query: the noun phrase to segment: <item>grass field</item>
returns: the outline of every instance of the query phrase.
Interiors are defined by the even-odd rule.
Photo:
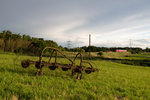
[[[137,60],[150,60],[150,53],[146,53],[136,54],[132,54],[129,52],[104,52],[102,57],[107,58],[111,58],[124,59]]]
[[[6,54],[8,53],[2,54],[1,52],[0,57],[0,99],[4,99],[23,100],[35,100],[33,99],[39,100],[43,99],[48,100],[59,100],[57,99],[66,100],[81,100],[79,99],[86,100],[132,100],[150,100],[150,67],[135,66],[116,63],[107,61],[99,60],[94,60],[90,61],[93,65],[95,67],[101,69],[99,70],[101,71],[90,74],[86,74],[84,73],[82,80],[76,80],[76,76],[72,77],[71,74],[71,70],[66,72],[62,71],[61,69],[57,69],[54,71],[49,70],[48,68],[44,68],[44,74],[43,76],[35,77],[34,75],[36,71],[36,69],[33,65],[26,69],[23,69],[20,64],[22,60],[27,59],[38,60],[38,57],[24,56],[18,55],[11,53]],[[62,58],[59,58],[59,61],[63,63],[67,63],[67,61]],[[47,59],[46,57],[45,60]]]
[[[126,57],[125,58],[125,59],[129,59],[140,60],[150,60],[150,54],[148,53],[144,53],[142,54],[136,54],[132,56]]]

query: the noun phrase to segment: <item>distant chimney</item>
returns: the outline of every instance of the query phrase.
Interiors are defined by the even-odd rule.
[[[91,34],[89,34],[89,60],[91,57]]]

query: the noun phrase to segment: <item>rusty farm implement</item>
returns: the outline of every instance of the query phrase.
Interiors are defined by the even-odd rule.
[[[23,68],[25,68],[29,67],[30,64],[35,64],[35,66],[37,69],[36,76],[41,75],[43,74],[42,69],[45,66],[49,67],[50,70],[55,70],[56,68],[60,68],[64,71],[68,71],[69,69],[72,70],[72,76],[76,74],[77,74],[77,79],[80,80],[82,76],[83,71],[85,71],[85,73],[90,74],[92,72],[98,71],[98,69],[97,68],[93,68],[93,66],[91,65],[92,64],[83,60],[83,57],[81,53],[76,54],[75,58],[72,60],[65,55],[59,50],[57,48],[49,47],[45,47],[42,51],[39,58],[39,61],[25,60],[22,61],[21,64]],[[57,62],[58,58],[57,60],[58,56],[58,53],[62,55],[64,58],[68,59],[71,64],[67,64],[59,63]],[[47,62],[43,60],[42,61],[43,55],[43,54],[46,49],[50,49],[51,50],[49,60]],[[75,64],[75,61],[79,55],[80,59],[80,64],[78,65]],[[83,63],[85,63],[89,64],[90,67],[83,66]],[[51,62],[51,60],[53,56],[54,53],[54,62]]]

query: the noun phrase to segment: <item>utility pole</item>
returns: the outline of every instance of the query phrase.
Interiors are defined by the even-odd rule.
[[[129,42],[129,47],[130,45],[129,49],[131,53],[132,50],[132,39],[130,37]]]
[[[130,38],[129,42],[130,40],[130,42],[129,44],[131,49],[132,45],[132,40]]]
[[[132,39],[129,40],[130,50],[132,48],[133,44]]]
[[[89,60],[91,57],[91,34],[89,34]]]

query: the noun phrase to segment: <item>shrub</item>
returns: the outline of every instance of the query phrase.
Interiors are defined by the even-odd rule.
[[[103,54],[104,53],[100,51],[99,53],[98,51],[98,55],[102,56]]]

